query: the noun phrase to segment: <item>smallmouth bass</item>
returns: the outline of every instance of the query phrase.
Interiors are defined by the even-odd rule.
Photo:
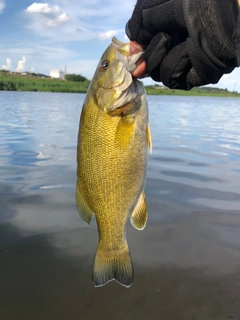
[[[133,280],[133,269],[125,232],[126,224],[129,217],[132,225],[139,230],[144,229],[147,219],[147,211],[144,190],[147,168],[148,148],[151,148],[151,138],[148,120],[148,109],[145,90],[143,84],[131,75],[137,61],[142,53],[129,55],[130,45],[119,42],[115,37],[112,42],[102,55],[90,85],[83,105],[79,127],[77,153],[77,170],[76,201],[79,213],[83,220],[89,224],[94,215],[96,218],[99,236],[99,241],[93,265],[92,278],[95,286],[101,286],[113,280],[126,287],[130,287]]]

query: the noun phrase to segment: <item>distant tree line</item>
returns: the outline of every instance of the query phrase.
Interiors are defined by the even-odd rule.
[[[83,82],[87,80],[86,78],[80,75],[76,74],[66,74],[65,77],[66,80],[71,81],[79,82]]]

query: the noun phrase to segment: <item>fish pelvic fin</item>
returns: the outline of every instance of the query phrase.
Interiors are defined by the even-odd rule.
[[[140,196],[138,200],[137,204],[131,216],[130,221],[133,227],[139,230],[143,230],[145,227],[147,222],[147,218],[148,216],[146,203],[145,192],[143,191]]]
[[[91,221],[93,216],[94,216],[94,212],[90,209],[84,197],[84,195],[78,182],[77,180],[76,191],[76,203],[78,210],[79,214],[84,221],[88,224],[90,224]]]
[[[107,252],[103,250],[98,246],[93,266],[92,277],[93,282],[95,287],[99,287],[104,285],[113,280],[117,281],[121,285],[128,288],[132,285],[134,274],[133,267],[129,250],[127,243],[124,250],[115,251],[115,250]]]
[[[150,153],[152,153],[152,142],[151,135],[150,126],[148,122],[146,129],[146,131],[147,141]]]

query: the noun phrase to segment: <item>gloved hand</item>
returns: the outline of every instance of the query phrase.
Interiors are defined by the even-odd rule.
[[[170,88],[184,89],[188,90],[196,86],[200,86],[211,83],[217,83],[223,74],[231,72],[237,66],[236,47],[236,30],[238,11],[238,0],[138,0],[132,15],[126,26],[126,33],[130,40],[146,47],[144,54],[144,58],[146,62],[148,74],[156,81],[160,81]]]

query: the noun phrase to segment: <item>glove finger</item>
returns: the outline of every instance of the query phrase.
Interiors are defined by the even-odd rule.
[[[197,73],[194,67],[192,67],[187,75],[186,80],[187,91],[194,87],[197,87],[209,84],[211,82],[207,82],[200,77]],[[219,81],[222,75],[219,75],[217,82]]]
[[[169,50],[173,47],[172,42],[172,38],[170,35],[163,33],[159,33],[155,36],[154,36],[152,40],[144,52],[144,53],[143,57],[146,62],[147,66],[147,70],[148,74],[152,77],[152,79],[158,82],[162,81],[161,80],[160,73],[160,66],[164,58]]]
[[[135,41],[143,45],[148,45],[154,35],[160,32],[158,31],[169,33],[176,31],[180,31],[181,29],[185,29],[184,15],[183,11],[182,0],[138,0],[134,10],[131,18],[128,22],[126,26],[126,33],[130,40]]]
[[[155,5],[142,10],[143,22],[144,26],[154,33],[159,32],[159,31],[168,33],[177,31],[180,32],[180,29],[184,29],[186,28],[183,9],[182,0],[160,0],[156,3],[154,0],[153,2],[149,1],[151,4],[155,2]]]
[[[161,80],[163,84],[172,89],[180,89],[189,90],[195,86],[200,86],[206,84],[197,74],[194,69],[191,62],[187,51],[187,47],[186,42],[182,42],[182,43],[175,47],[171,50],[169,52],[163,60],[160,69]]]

